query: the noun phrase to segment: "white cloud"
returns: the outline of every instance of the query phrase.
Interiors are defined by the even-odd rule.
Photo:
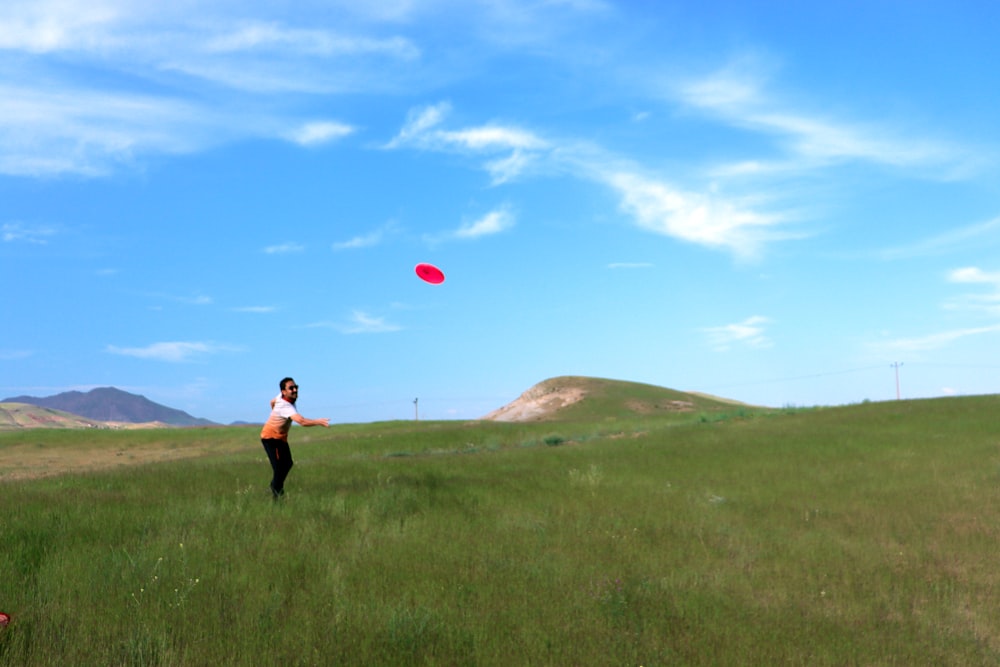
[[[514,150],[511,154],[506,157],[495,160],[489,161],[485,164],[485,168],[491,175],[491,181],[493,185],[499,185],[511,181],[524,172],[534,158],[531,153],[521,150]]]
[[[984,293],[962,295],[951,300],[945,304],[945,308],[953,310],[967,310],[983,312],[989,315],[1000,315],[1000,272],[987,272],[977,267],[964,267],[950,271],[947,276],[948,281],[952,283],[986,285],[989,289]]]
[[[354,128],[335,121],[317,121],[288,131],[290,117],[300,116],[306,99],[287,95],[394,90],[419,62],[420,50],[407,38],[385,34],[384,27],[333,21],[344,33],[311,24],[308,7],[300,19],[307,26],[290,25],[268,16],[284,11],[258,6],[239,9],[238,16],[227,3],[194,3],[189,0],[148,5],[127,0],[97,0],[85,3],[69,0],[9,0],[0,4],[0,93],[0,174],[35,176],[72,174],[100,177],[152,155],[194,152],[236,140],[281,136],[306,147],[340,138]]]
[[[237,312],[259,314],[265,314],[275,312],[276,308],[272,306],[247,306],[243,307],[235,307],[231,309],[233,312]]]
[[[20,81],[0,83],[0,172],[15,175],[38,175],[72,173],[91,176],[103,175],[117,165],[131,163],[139,153],[185,153],[232,135],[232,130],[221,123],[217,112],[170,98],[83,88],[73,85],[43,85]]]
[[[715,327],[702,328],[701,332],[707,333],[711,346],[718,351],[728,351],[734,345],[739,344],[753,348],[771,348],[772,342],[765,334],[765,325],[770,322],[769,318],[761,316],[752,316],[741,322]]]
[[[106,351],[113,354],[167,362],[183,362],[210,354],[226,351],[236,351],[234,347],[205,342],[157,342],[144,347],[121,347],[113,345],[108,345]]]
[[[653,268],[654,264],[646,262],[616,262],[607,264],[607,268],[615,270],[622,269],[628,270],[635,269],[642,269]]]
[[[405,123],[396,136],[387,144],[385,148],[395,148],[415,144],[421,144],[431,129],[441,124],[451,110],[451,103],[443,102],[438,104],[409,110]]]
[[[519,149],[524,150],[541,149],[547,147],[547,143],[538,137],[531,133],[516,127],[507,127],[495,125],[487,125],[454,131],[441,131],[436,137],[443,142],[474,150],[509,149]]]
[[[305,56],[329,57],[333,56],[384,55],[403,60],[412,60],[419,57],[420,51],[410,40],[399,37],[382,39],[340,34],[324,29],[286,27],[276,22],[256,22],[247,22],[235,30],[213,35],[206,43],[206,50],[211,53],[272,52],[286,57],[290,54]]]
[[[995,333],[1000,333],[1000,324],[988,326],[950,330],[931,334],[919,337],[903,338],[887,341],[882,341],[871,346],[879,352],[884,354],[920,352],[944,348],[961,339]]]
[[[333,250],[341,250],[356,249],[375,246],[379,244],[382,238],[382,233],[378,231],[365,235],[361,235],[353,237],[347,241],[337,242],[332,245]]]
[[[302,146],[314,146],[324,144],[348,136],[354,132],[355,128],[345,124],[331,121],[318,121],[305,124],[285,135],[291,141]]]
[[[939,255],[968,248],[980,248],[986,243],[990,243],[996,236],[996,231],[1000,229],[1000,216],[984,222],[973,224],[951,229],[945,233],[881,251],[879,257],[888,260],[913,258]]]
[[[504,125],[493,123],[453,130],[439,129],[451,110],[451,104],[444,102],[436,105],[410,110],[404,125],[394,138],[384,146],[389,149],[411,147],[424,150],[492,155],[502,154],[487,161],[483,166],[492,176],[492,181],[495,186],[507,182],[524,172],[527,166],[537,159],[539,154],[552,148],[550,143],[536,134],[514,125]]]
[[[463,225],[453,233],[454,237],[460,239],[472,239],[497,234],[507,230],[515,225],[515,220],[512,214],[506,209],[497,209],[472,222]]]
[[[375,246],[379,244],[389,235],[395,232],[397,227],[395,222],[391,221],[367,234],[355,236],[350,239],[332,244],[333,250],[344,250],[357,249]]]
[[[697,244],[728,251],[744,259],[756,258],[765,242],[793,238],[792,233],[776,231],[777,224],[787,222],[784,215],[757,210],[752,201],[725,197],[710,189],[706,192],[685,191],[664,180],[640,175],[636,168],[621,166],[622,161],[606,154],[601,149],[579,143],[558,144],[517,127],[491,124],[457,130],[440,129],[450,111],[450,105],[443,103],[411,111],[403,128],[386,147],[395,148],[407,146],[424,150],[457,151],[490,154],[500,151],[505,155],[486,161],[483,166],[491,175],[494,186],[505,183],[522,174],[531,163],[543,162],[543,170],[554,173],[568,173],[578,178],[596,181],[614,190],[621,197],[621,207],[642,229]],[[466,238],[491,231],[491,220],[482,220],[483,229],[474,226],[459,230],[455,237]]]
[[[748,258],[756,255],[764,241],[777,238],[777,234],[765,230],[781,221],[778,216],[755,211],[741,203],[710,194],[684,192],[664,182],[627,172],[618,172],[605,175],[606,183],[620,194],[622,208],[633,217],[641,228],[659,234],[702,245],[730,250],[739,256]]]
[[[948,281],[958,283],[985,283],[1000,287],[1000,272],[992,273],[985,272],[977,267],[964,267],[951,271],[948,275]]]
[[[294,242],[288,242],[264,248],[264,252],[268,254],[285,254],[301,252],[305,250],[305,246]]]
[[[387,322],[385,318],[373,316],[363,311],[355,310],[347,324],[340,324],[333,327],[345,334],[387,333],[401,330],[401,326]]]
[[[331,329],[347,335],[360,334],[389,333],[402,330],[401,326],[387,321],[384,317],[374,316],[362,310],[354,310],[346,322],[318,322],[306,325],[306,328],[320,328]]]
[[[969,154],[946,141],[920,136],[906,135],[883,124],[847,121],[797,109],[765,91],[766,76],[763,64],[745,57],[710,75],[680,83],[675,90],[682,103],[701,109],[734,126],[769,134],[784,140],[787,147],[796,155],[818,166],[834,161],[857,160],[903,168],[944,168],[942,175],[948,176],[971,165]],[[801,170],[807,164],[798,164]]]
[[[174,294],[159,292],[150,292],[144,294],[150,298],[188,305],[201,306],[213,305],[214,301],[212,297],[202,294],[197,294],[190,296],[181,296]],[[154,309],[160,309],[160,306],[155,306]]]
[[[43,226],[30,226],[20,222],[13,222],[0,225],[0,241],[11,243],[19,242],[43,245],[47,243],[50,237],[54,236],[56,232],[54,228]]]
[[[25,51],[31,53],[44,53],[70,49],[99,48],[107,43],[106,30],[111,28],[120,17],[121,11],[111,3],[98,0],[86,3],[44,0],[27,1],[7,0],[0,11],[0,49]]]
[[[0,361],[13,361],[27,358],[33,355],[33,352],[28,350],[20,350],[8,349],[6,350],[0,349]]]

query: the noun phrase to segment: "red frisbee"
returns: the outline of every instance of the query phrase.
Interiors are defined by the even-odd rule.
[[[4,627],[8,625],[10,621],[10,617],[7,613],[0,612],[0,627]]]
[[[421,263],[416,265],[415,270],[417,276],[426,282],[433,284],[439,284],[445,281],[444,273],[437,267],[427,263]]]

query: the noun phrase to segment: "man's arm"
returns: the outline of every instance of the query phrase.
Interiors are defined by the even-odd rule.
[[[300,425],[308,427],[311,426],[320,426],[329,427],[329,418],[315,419],[308,419],[297,413],[291,416],[291,419]]]

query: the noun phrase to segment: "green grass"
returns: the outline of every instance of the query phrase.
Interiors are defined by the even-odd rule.
[[[196,459],[2,484],[4,510],[0,533],[0,608],[14,619],[0,634],[0,665],[988,665],[1000,662],[996,547],[1000,533],[1000,396],[862,404],[834,409],[767,411],[731,406],[724,412],[621,418],[604,415],[546,424],[403,422],[293,430],[295,461],[284,503],[270,502],[268,466],[254,427],[107,433],[50,431],[0,437],[0,449],[21,446],[18,437],[55,450],[92,447],[204,447],[209,453]]]

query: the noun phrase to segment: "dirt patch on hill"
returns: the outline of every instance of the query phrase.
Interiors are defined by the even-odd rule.
[[[486,415],[481,419],[496,421],[514,422],[542,420],[559,410],[582,400],[586,395],[586,391],[580,387],[554,387],[538,385],[525,392],[516,400]]]

